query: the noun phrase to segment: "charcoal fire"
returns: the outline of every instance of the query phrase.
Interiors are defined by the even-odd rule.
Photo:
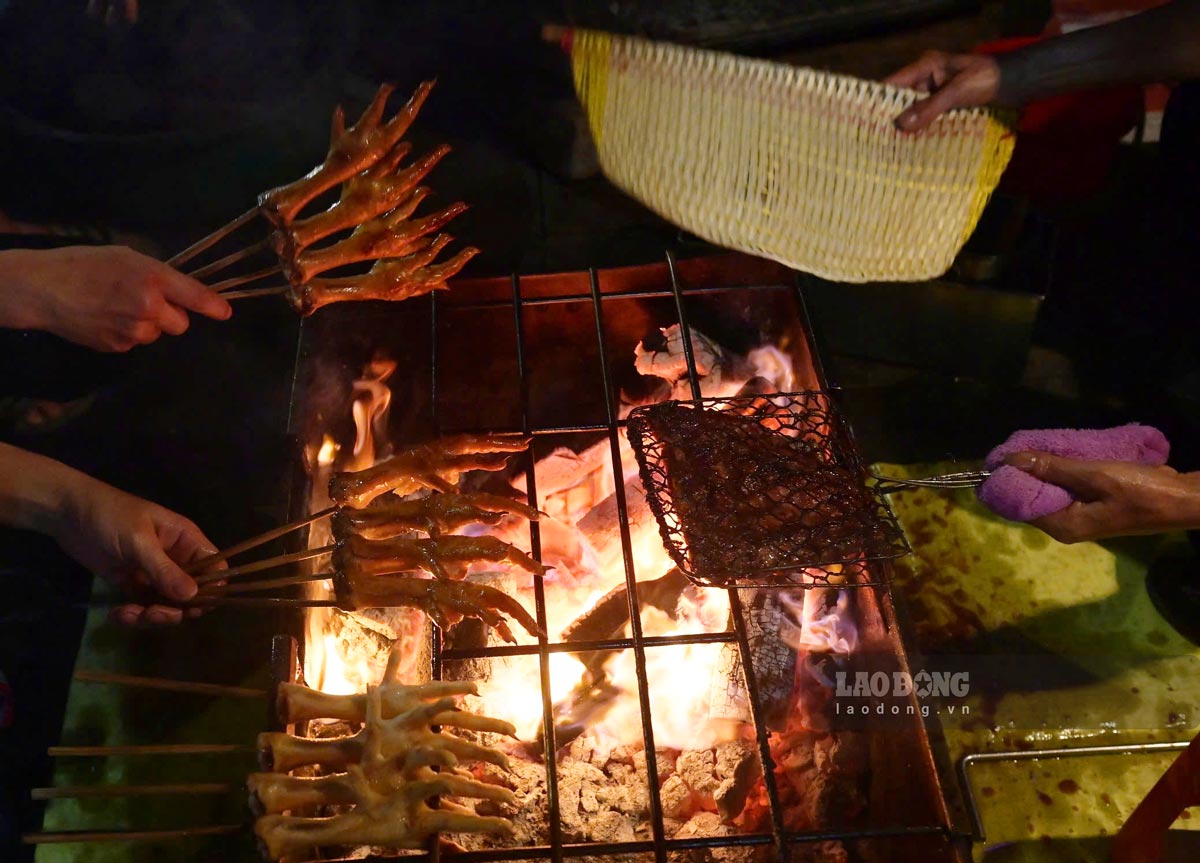
[[[399,521],[384,527],[370,507],[334,522],[340,532],[406,545],[433,542],[422,537],[476,539],[529,550],[529,523],[537,520],[542,573],[480,561],[450,575],[468,584],[503,592],[528,609],[534,608],[534,578],[542,578],[549,644],[599,642],[632,637],[623,534],[627,536],[637,581],[643,637],[714,634],[722,637],[645,648],[645,665],[655,752],[645,750],[635,657],[633,650],[552,651],[547,664],[557,753],[545,752],[544,707],[536,655],[503,655],[445,661],[442,676],[473,681],[477,692],[462,699],[464,709],[512,724],[515,740],[481,730],[472,739],[507,755],[508,772],[486,761],[473,769],[473,779],[505,788],[512,797],[461,801],[474,816],[507,819],[512,835],[473,833],[453,837],[467,849],[545,845],[551,832],[545,759],[555,756],[562,841],[607,843],[649,839],[652,832],[646,766],[650,757],[657,770],[666,839],[770,830],[762,772],[742,663],[732,635],[729,593],[697,587],[681,575],[666,552],[624,435],[617,472],[607,438],[583,449],[561,446],[536,461],[537,506],[508,506],[514,496],[526,493],[524,476],[504,474],[507,452],[466,462],[418,460],[424,481],[402,486],[385,466],[365,474],[371,482],[335,485],[334,495],[390,510]],[[758,688],[767,711],[772,757],[790,770],[785,788],[791,829],[812,829],[834,793],[850,794],[865,769],[852,742],[829,730],[822,694],[804,704],[822,663],[855,650],[854,608],[844,592],[833,589],[743,592],[744,617]],[[381,678],[392,645],[399,680],[412,685],[428,681],[431,637],[425,615],[411,609],[309,610],[304,677],[316,691],[356,697]],[[693,329],[692,346],[704,396],[787,391],[795,387],[789,355],[769,345],[738,355]],[[657,381],[651,401],[690,396],[680,327],[664,329],[656,347],[640,344],[633,361],[640,374]],[[330,439],[312,451],[313,510],[329,506],[325,483],[337,471],[373,467],[342,453]],[[355,416],[360,435],[379,440],[387,420],[377,387],[360,385]],[[444,641],[456,649],[489,648],[501,643],[504,633],[475,619],[445,630]],[[768,856],[762,846],[724,849],[719,859],[704,851],[672,853],[671,860],[759,860]],[[317,525],[308,541],[313,548],[329,543],[328,526]],[[513,627],[517,644],[532,645],[535,635]],[[620,406],[621,417],[647,400],[640,396]],[[844,788],[832,778],[835,767],[852,775]],[[423,558],[412,565],[436,570]]]

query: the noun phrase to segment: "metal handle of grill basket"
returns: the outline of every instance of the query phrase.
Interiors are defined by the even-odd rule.
[[[895,492],[917,488],[952,489],[977,487],[991,475],[991,471],[967,471],[922,478],[903,478],[882,476],[874,473],[870,473],[871,487],[880,494],[890,494]]]

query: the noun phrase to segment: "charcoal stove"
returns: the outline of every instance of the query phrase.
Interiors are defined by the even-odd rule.
[[[862,811],[826,806],[820,823],[791,824],[782,794],[790,766],[779,758],[780,704],[757,649],[764,633],[751,624],[763,598],[752,589],[728,589],[729,625],[722,630],[654,636],[643,631],[639,587],[658,572],[639,572],[633,548],[629,495],[623,482],[621,396],[638,398],[639,381],[626,357],[655,328],[678,326],[687,366],[679,385],[690,398],[702,395],[693,334],[700,331],[735,352],[773,343],[791,360],[797,390],[822,390],[825,381],[810,340],[802,295],[794,273],[774,264],[738,255],[677,261],[669,254],[661,264],[614,270],[459,281],[451,292],[396,305],[351,304],[305,319],[295,377],[291,429],[308,454],[311,469],[293,494],[293,515],[299,519],[311,510],[318,456],[332,441],[348,448],[357,435],[351,419],[354,382],[381,352],[398,368],[390,384],[393,406],[387,442],[402,443],[455,432],[520,432],[535,439],[521,470],[530,503],[539,502],[535,463],[559,441],[582,441],[608,450],[629,634],[581,641],[541,638],[512,645],[482,643],[432,630],[427,658],[429,679],[508,661],[536,662],[540,735],[544,761],[544,834],[514,845],[474,848],[454,857],[465,861],[594,859],[657,860],[743,859],[960,860],[927,726],[918,708],[905,720],[870,721],[855,730],[868,758],[856,779]],[[641,831],[614,841],[582,841],[564,817],[567,807],[552,672],[556,656],[622,653],[631,657],[636,679],[637,743],[644,753],[656,752],[656,718],[647,666],[656,652],[698,645],[721,645],[733,655],[747,702],[751,746],[760,766],[762,815],[753,829],[723,830],[717,835],[680,835],[664,804],[659,757],[642,759],[647,806]],[[887,585],[887,561],[877,561],[863,585],[851,591],[861,653],[886,655],[897,669],[908,667]],[[305,664],[307,620],[297,612],[287,633],[296,643],[295,660],[277,662],[277,678],[298,679]],[[558,625],[541,581],[532,580],[532,602],[539,627],[553,635]],[[527,537],[533,556],[542,560],[545,536],[536,522]],[[325,543],[321,536],[312,536],[308,548]]]

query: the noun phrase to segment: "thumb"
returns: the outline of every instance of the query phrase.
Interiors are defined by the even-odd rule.
[[[1065,458],[1044,452],[1021,452],[1010,455],[1004,459],[1004,463],[1017,468],[1039,479],[1065,489],[1083,500],[1094,499],[1099,495],[1095,480],[1097,467],[1091,462]]]
[[[141,538],[134,542],[134,551],[137,565],[145,574],[152,586],[166,598],[181,601],[187,601],[194,597],[197,591],[197,584],[167,554],[155,534]]]
[[[895,122],[897,127],[903,132],[915,133],[926,129],[942,114],[957,107],[958,88],[951,82],[926,98],[916,102],[898,116]]]

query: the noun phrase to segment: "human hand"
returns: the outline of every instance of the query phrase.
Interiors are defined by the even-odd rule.
[[[161,262],[122,246],[92,247],[81,246],[42,251],[15,251],[6,253],[4,274],[10,305],[25,317],[18,322],[24,327],[45,330],[77,344],[107,352],[120,352],[155,341],[161,334],[180,335],[189,328],[188,312],[195,312],[217,320],[227,319],[233,312],[227,301],[205,286]]]
[[[927,98],[917,101],[896,118],[895,123],[900,130],[906,132],[918,132],[928,127],[938,116],[954,108],[980,107],[994,102],[1000,93],[1001,75],[999,63],[992,56],[969,54],[951,54],[930,50],[914,62],[885,79],[885,83],[908,88],[929,94]]]
[[[1030,522],[1060,542],[1071,543],[1135,534],[1147,534],[1200,527],[1200,473],[1182,474],[1165,465],[1148,465],[1119,461],[1080,461],[1042,453],[1025,452],[1007,456],[1005,463],[1070,492],[1077,499],[1064,509]]]
[[[159,594],[167,601],[184,602],[196,596],[197,584],[182,568],[216,552],[216,548],[191,520],[158,505],[119,490],[92,478],[80,475],[63,494],[63,502],[51,533],[67,554],[96,574],[129,592]],[[164,604],[143,604],[132,602],[114,609],[111,616],[114,621],[128,625],[138,623],[165,624],[180,622],[184,613],[182,609]],[[197,616],[201,610],[189,607],[188,616]]]

